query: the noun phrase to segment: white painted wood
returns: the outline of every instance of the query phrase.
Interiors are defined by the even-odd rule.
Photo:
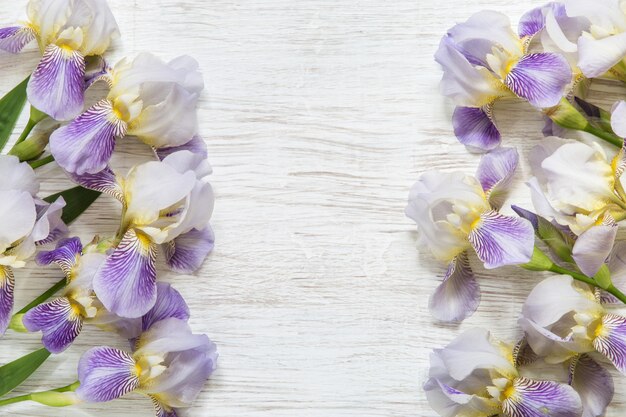
[[[109,0],[124,34],[110,58],[149,50],[168,58],[187,52],[200,60],[208,84],[200,106],[201,131],[209,145],[217,203],[213,222],[218,238],[216,250],[196,276],[160,275],[175,284],[191,305],[193,329],[206,333],[220,345],[220,367],[188,416],[359,417],[434,416],[421,390],[427,371],[429,350],[447,343],[465,328],[484,325],[503,338],[517,338],[516,320],[525,297],[540,276],[511,267],[487,272],[476,265],[484,296],[478,312],[461,326],[435,324],[427,312],[427,299],[443,272],[443,266],[415,248],[414,224],[402,214],[409,188],[421,172],[432,168],[473,172],[479,161],[454,139],[449,122],[452,106],[436,91],[441,72],[431,58],[445,29],[486,7],[506,12],[515,23],[524,11],[540,3],[525,0],[435,0],[212,0],[145,1]],[[75,363],[86,348],[101,344],[125,345],[107,334],[88,328],[69,351],[48,361],[17,393],[65,385],[75,380]],[[0,410],[0,416],[152,416],[150,401],[137,395],[102,405],[85,405],[61,410],[25,403]],[[497,108],[506,144],[518,146],[523,157],[540,138],[541,116],[527,106],[515,104]],[[120,210],[113,200],[104,198],[73,226],[73,232],[85,238],[114,231]],[[17,272],[17,306],[21,306],[61,277],[57,270],[30,267]],[[36,65],[39,53],[32,47],[25,54],[0,58],[0,92],[8,91]],[[11,360],[38,347],[38,336],[9,333],[0,341],[0,361]],[[126,167],[147,157],[144,147],[123,143],[116,157],[116,167]],[[45,192],[65,188],[70,184],[57,169],[41,169]],[[522,181],[530,173],[524,161],[511,201],[530,208],[528,193]],[[626,411],[624,378],[616,378],[616,398],[608,416],[621,416]],[[0,2],[2,24],[21,14],[25,0]],[[604,84],[594,97],[607,106],[625,90]]]

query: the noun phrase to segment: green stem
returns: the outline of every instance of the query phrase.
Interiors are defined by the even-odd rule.
[[[580,273],[563,268],[557,265],[553,265],[549,270],[549,271],[565,275],[569,275],[576,280],[583,282],[590,285],[594,287],[601,288],[596,281]],[[614,296],[625,304],[626,304],[626,295],[616,287],[612,284],[604,290],[606,291]]]
[[[77,381],[69,385],[46,391],[42,391],[18,396],[2,400],[0,400],[0,407],[16,403],[27,401],[35,401],[46,405],[60,407],[73,404],[72,399],[65,399],[54,396],[54,393],[74,392],[79,387],[79,382]]]
[[[50,155],[46,157],[45,158],[30,162],[28,162],[30,166],[34,169],[38,168],[47,164],[54,161],[54,156]]]
[[[38,123],[39,122],[32,119],[29,119],[24,129],[14,145],[14,147],[25,140],[27,140],[26,139],[33,129]]]
[[[601,139],[617,147],[621,148],[623,145],[623,140],[616,135],[605,131],[595,127],[590,124],[583,130],[586,132],[592,134]]]
[[[613,295],[614,296],[625,304],[626,304],[626,294],[625,294],[617,288],[615,286],[611,285],[606,291]]]
[[[58,282],[51,287],[15,314],[24,314],[33,308],[37,306],[47,300],[66,285],[68,279],[64,278]]]

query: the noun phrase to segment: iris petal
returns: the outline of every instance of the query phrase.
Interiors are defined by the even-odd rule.
[[[514,381],[512,386],[513,394],[502,403],[502,409],[507,417],[543,417],[547,416],[558,417],[577,417],[581,415],[582,411],[582,406],[580,398],[574,389],[568,385],[551,381],[538,381],[526,378],[519,378]]]
[[[454,110],[452,121],[455,134],[459,141],[467,147],[471,152],[484,152],[489,151],[499,146],[501,140],[501,136],[494,122],[482,108],[462,107],[458,107]]]
[[[70,301],[66,296],[40,305],[28,311],[23,318],[23,325],[31,332],[41,331],[43,333],[42,342],[48,351],[54,353],[60,353],[67,349],[73,342],[81,331],[83,323],[83,317],[76,313],[73,309]]]
[[[139,385],[139,380],[137,376],[134,359],[128,353],[109,347],[97,347],[89,350],[81,357],[78,367],[78,376],[80,385],[76,392],[79,398],[92,402],[106,402],[120,397],[136,389]]]
[[[438,287],[432,295],[429,301],[429,308],[432,314],[436,319],[448,322],[454,322],[461,321],[472,314],[478,307],[480,300],[480,289],[476,280],[470,267],[468,258],[466,253],[462,253],[453,260],[449,266],[443,281]]]
[[[0,335],[4,334],[10,322],[14,299],[14,277],[11,268],[4,266],[0,266]]]
[[[593,345],[596,350],[608,358],[621,373],[626,373],[626,318],[613,314],[607,314],[602,317],[600,328],[595,331],[599,334],[593,341]]]
[[[22,26],[14,26],[0,29],[0,49],[14,54],[19,52],[23,49],[25,45],[32,41],[35,37],[35,32],[30,28]]]

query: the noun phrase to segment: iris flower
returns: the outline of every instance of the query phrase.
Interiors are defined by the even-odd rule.
[[[70,120],[83,110],[84,102],[84,92],[87,86],[86,76],[86,58],[104,54],[113,39],[119,36],[118,26],[105,0],[30,0],[27,7],[28,19],[22,24],[0,29],[0,49],[16,54],[29,42],[36,38],[43,57],[29,80],[27,91],[29,101],[33,106],[57,120]]]
[[[531,258],[534,247],[534,232],[531,223],[524,219],[502,215],[498,211],[502,203],[502,198],[511,180],[518,163],[518,154],[513,148],[502,148],[483,156],[475,178],[459,172],[445,173],[434,171],[426,172],[412,188],[405,214],[418,224],[419,244],[427,247],[438,260],[449,263],[444,279],[430,299],[430,309],[435,317],[444,321],[461,321],[476,310],[480,298],[480,290],[471,270],[466,251],[473,250],[488,269],[507,265],[528,263]]]
[[[187,322],[189,310],[180,294],[168,285],[159,283],[157,303],[139,322],[141,334],[131,342],[133,346],[132,353],[109,347],[100,347],[92,348],[83,355],[78,366],[78,373],[80,385],[76,392],[80,399],[89,402],[105,402],[119,398],[131,392],[137,392],[149,396],[154,403],[157,417],[175,417],[179,415],[179,409],[189,407],[200,392],[205,382],[215,369],[218,355],[215,344],[205,335],[193,334]]]
[[[110,90],[106,99],[100,101],[67,125],[54,132],[50,139],[50,149],[59,165],[66,171],[80,175],[87,173],[96,173],[106,168],[115,146],[116,138],[134,136],[143,142],[155,148],[175,147],[183,145],[191,140],[197,133],[197,119],[196,108],[198,97],[205,86],[196,61],[188,56],[181,56],[167,63],[148,53],[142,53],[134,59],[125,58],[99,78],[109,83]]]
[[[39,190],[39,183],[32,168],[27,163],[20,163],[18,157],[2,155],[0,159],[0,334],[4,333],[10,321],[14,298],[14,280],[13,269],[25,267],[25,261],[35,253],[36,246],[50,242],[66,233],[67,229],[61,218],[61,212],[66,203],[61,197],[51,205],[35,196]]]
[[[442,417],[470,416],[475,417],[491,417],[495,415],[510,417],[533,417],[540,416],[579,417],[582,411],[581,401],[574,389],[566,384],[550,381],[535,380],[521,376],[518,368],[520,351],[513,346],[494,339],[485,329],[470,329],[459,336],[443,349],[438,349],[431,353],[429,378],[424,387],[429,404]]]
[[[153,306],[156,298],[156,274],[155,263],[158,247],[161,246],[166,256],[167,265],[173,270],[190,273],[196,270],[213,247],[214,237],[208,223],[212,213],[214,198],[212,189],[206,178],[212,171],[204,155],[183,150],[166,155],[163,160],[144,163],[133,168],[126,177],[118,177],[108,168],[96,174],[74,175],[73,179],[82,186],[107,193],[118,199],[123,204],[123,214],[119,235],[119,243],[97,272],[93,284],[97,297],[109,311],[123,317],[140,317]]]
[[[434,59],[443,67],[444,74],[441,84],[442,93],[453,100],[456,105],[452,120],[456,137],[471,151],[489,151],[500,145],[500,134],[494,122],[492,111],[494,103],[499,99],[520,97],[539,109],[554,107],[559,103],[572,79],[572,72],[566,58],[554,53],[528,53],[529,40],[545,26],[545,16],[538,9],[525,15],[520,23],[518,35],[513,31],[508,17],[498,12],[486,11],[476,13],[465,22],[451,28],[441,42]]]

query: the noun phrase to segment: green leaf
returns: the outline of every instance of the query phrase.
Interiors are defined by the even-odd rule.
[[[3,97],[0,101],[0,151],[3,149],[12,133],[26,101],[26,88],[30,77],[27,78]]]
[[[46,360],[50,356],[50,352],[43,348],[42,348],[0,367],[0,397],[8,393],[18,386],[40,367]]]
[[[44,200],[51,203],[58,199],[61,196],[65,199],[66,205],[63,210],[62,220],[67,224],[69,224],[77,218],[100,196],[100,192],[91,190],[78,186],[46,197]]]

